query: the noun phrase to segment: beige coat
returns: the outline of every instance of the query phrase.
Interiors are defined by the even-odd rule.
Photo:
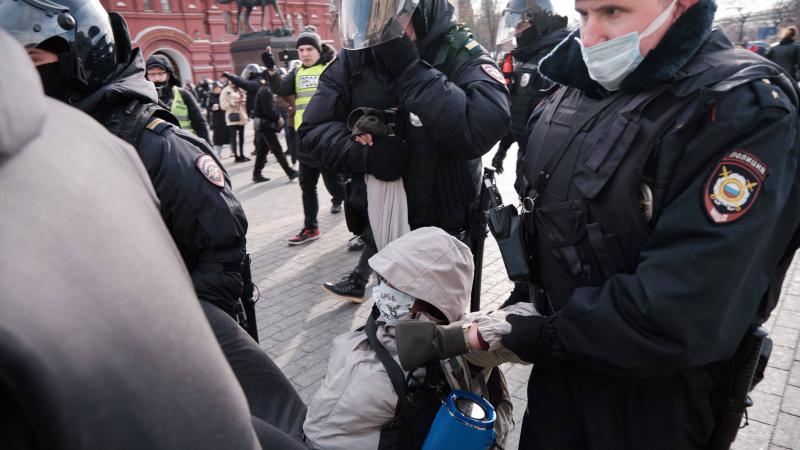
[[[325,380],[310,402],[304,426],[304,433],[313,448],[323,450],[373,450],[378,448],[381,430],[395,416],[398,398],[384,367],[370,346],[364,330],[339,335],[334,339]],[[471,252],[468,247],[438,228],[421,228],[410,232],[392,242],[370,260],[370,265],[397,289],[429,302],[443,312],[451,323],[463,317],[469,303],[473,268]],[[514,421],[509,400],[498,413],[495,429],[498,443],[502,445]],[[513,359],[513,353],[507,352],[488,355],[484,352],[472,352],[467,356],[471,362],[493,367]],[[378,321],[377,338],[399,364],[393,326]],[[414,376],[422,379],[424,369],[418,369]],[[488,376],[490,370],[485,370],[483,375]],[[473,386],[464,386],[470,391]]]
[[[246,93],[230,84],[222,90],[220,97],[220,106],[225,112],[225,117],[226,125],[230,126],[239,125],[244,125],[248,122],[248,118],[246,106]],[[232,121],[230,118],[230,113],[238,112],[241,118],[237,121]]]

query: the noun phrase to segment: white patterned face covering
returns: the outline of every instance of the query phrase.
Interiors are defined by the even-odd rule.
[[[635,31],[588,48],[584,46],[580,39],[576,38],[580,46],[583,58],[591,78],[609,91],[618,91],[625,78],[635,70],[644,59],[640,52],[640,41],[658,30],[668,21],[674,10],[678,0],[674,0],[667,9],[657,16],[641,34]]]
[[[379,321],[383,321],[388,325],[395,325],[398,320],[409,314],[415,300],[413,296],[399,291],[387,285],[385,282],[381,281],[378,285],[373,287],[372,293],[373,299],[380,313]]]

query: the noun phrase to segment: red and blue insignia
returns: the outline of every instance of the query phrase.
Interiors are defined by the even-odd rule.
[[[505,85],[505,79],[499,69],[493,65],[489,64],[482,64],[481,66],[482,70],[495,80],[504,85]]]
[[[710,219],[714,222],[719,224],[732,222],[742,217],[754,204],[761,190],[768,169],[767,165],[752,154],[739,150],[734,150],[726,155],[717,165],[705,185],[704,192],[704,207]]]
[[[224,175],[222,170],[214,159],[214,158],[207,154],[202,154],[196,161],[196,166],[203,176],[210,182],[216,186],[223,187],[225,182]]]

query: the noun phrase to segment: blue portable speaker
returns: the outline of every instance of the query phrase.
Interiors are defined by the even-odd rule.
[[[493,406],[485,399],[470,392],[459,390],[453,390],[447,397],[439,410],[423,445],[423,450],[444,450],[448,449],[469,450],[486,450],[494,443],[494,432],[495,412]]]

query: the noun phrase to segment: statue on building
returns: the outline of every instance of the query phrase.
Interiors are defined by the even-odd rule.
[[[283,36],[291,34],[289,27],[284,17],[276,0],[235,0],[237,4],[237,34],[247,34],[256,32],[250,24],[250,16],[254,7],[261,6],[262,10],[261,23],[261,31],[266,31],[268,34],[271,33],[277,36]],[[264,22],[267,15],[267,6],[271,6],[277,14],[282,23],[283,27],[273,32],[264,29]],[[218,0],[218,3],[223,4],[232,3],[234,0]]]

